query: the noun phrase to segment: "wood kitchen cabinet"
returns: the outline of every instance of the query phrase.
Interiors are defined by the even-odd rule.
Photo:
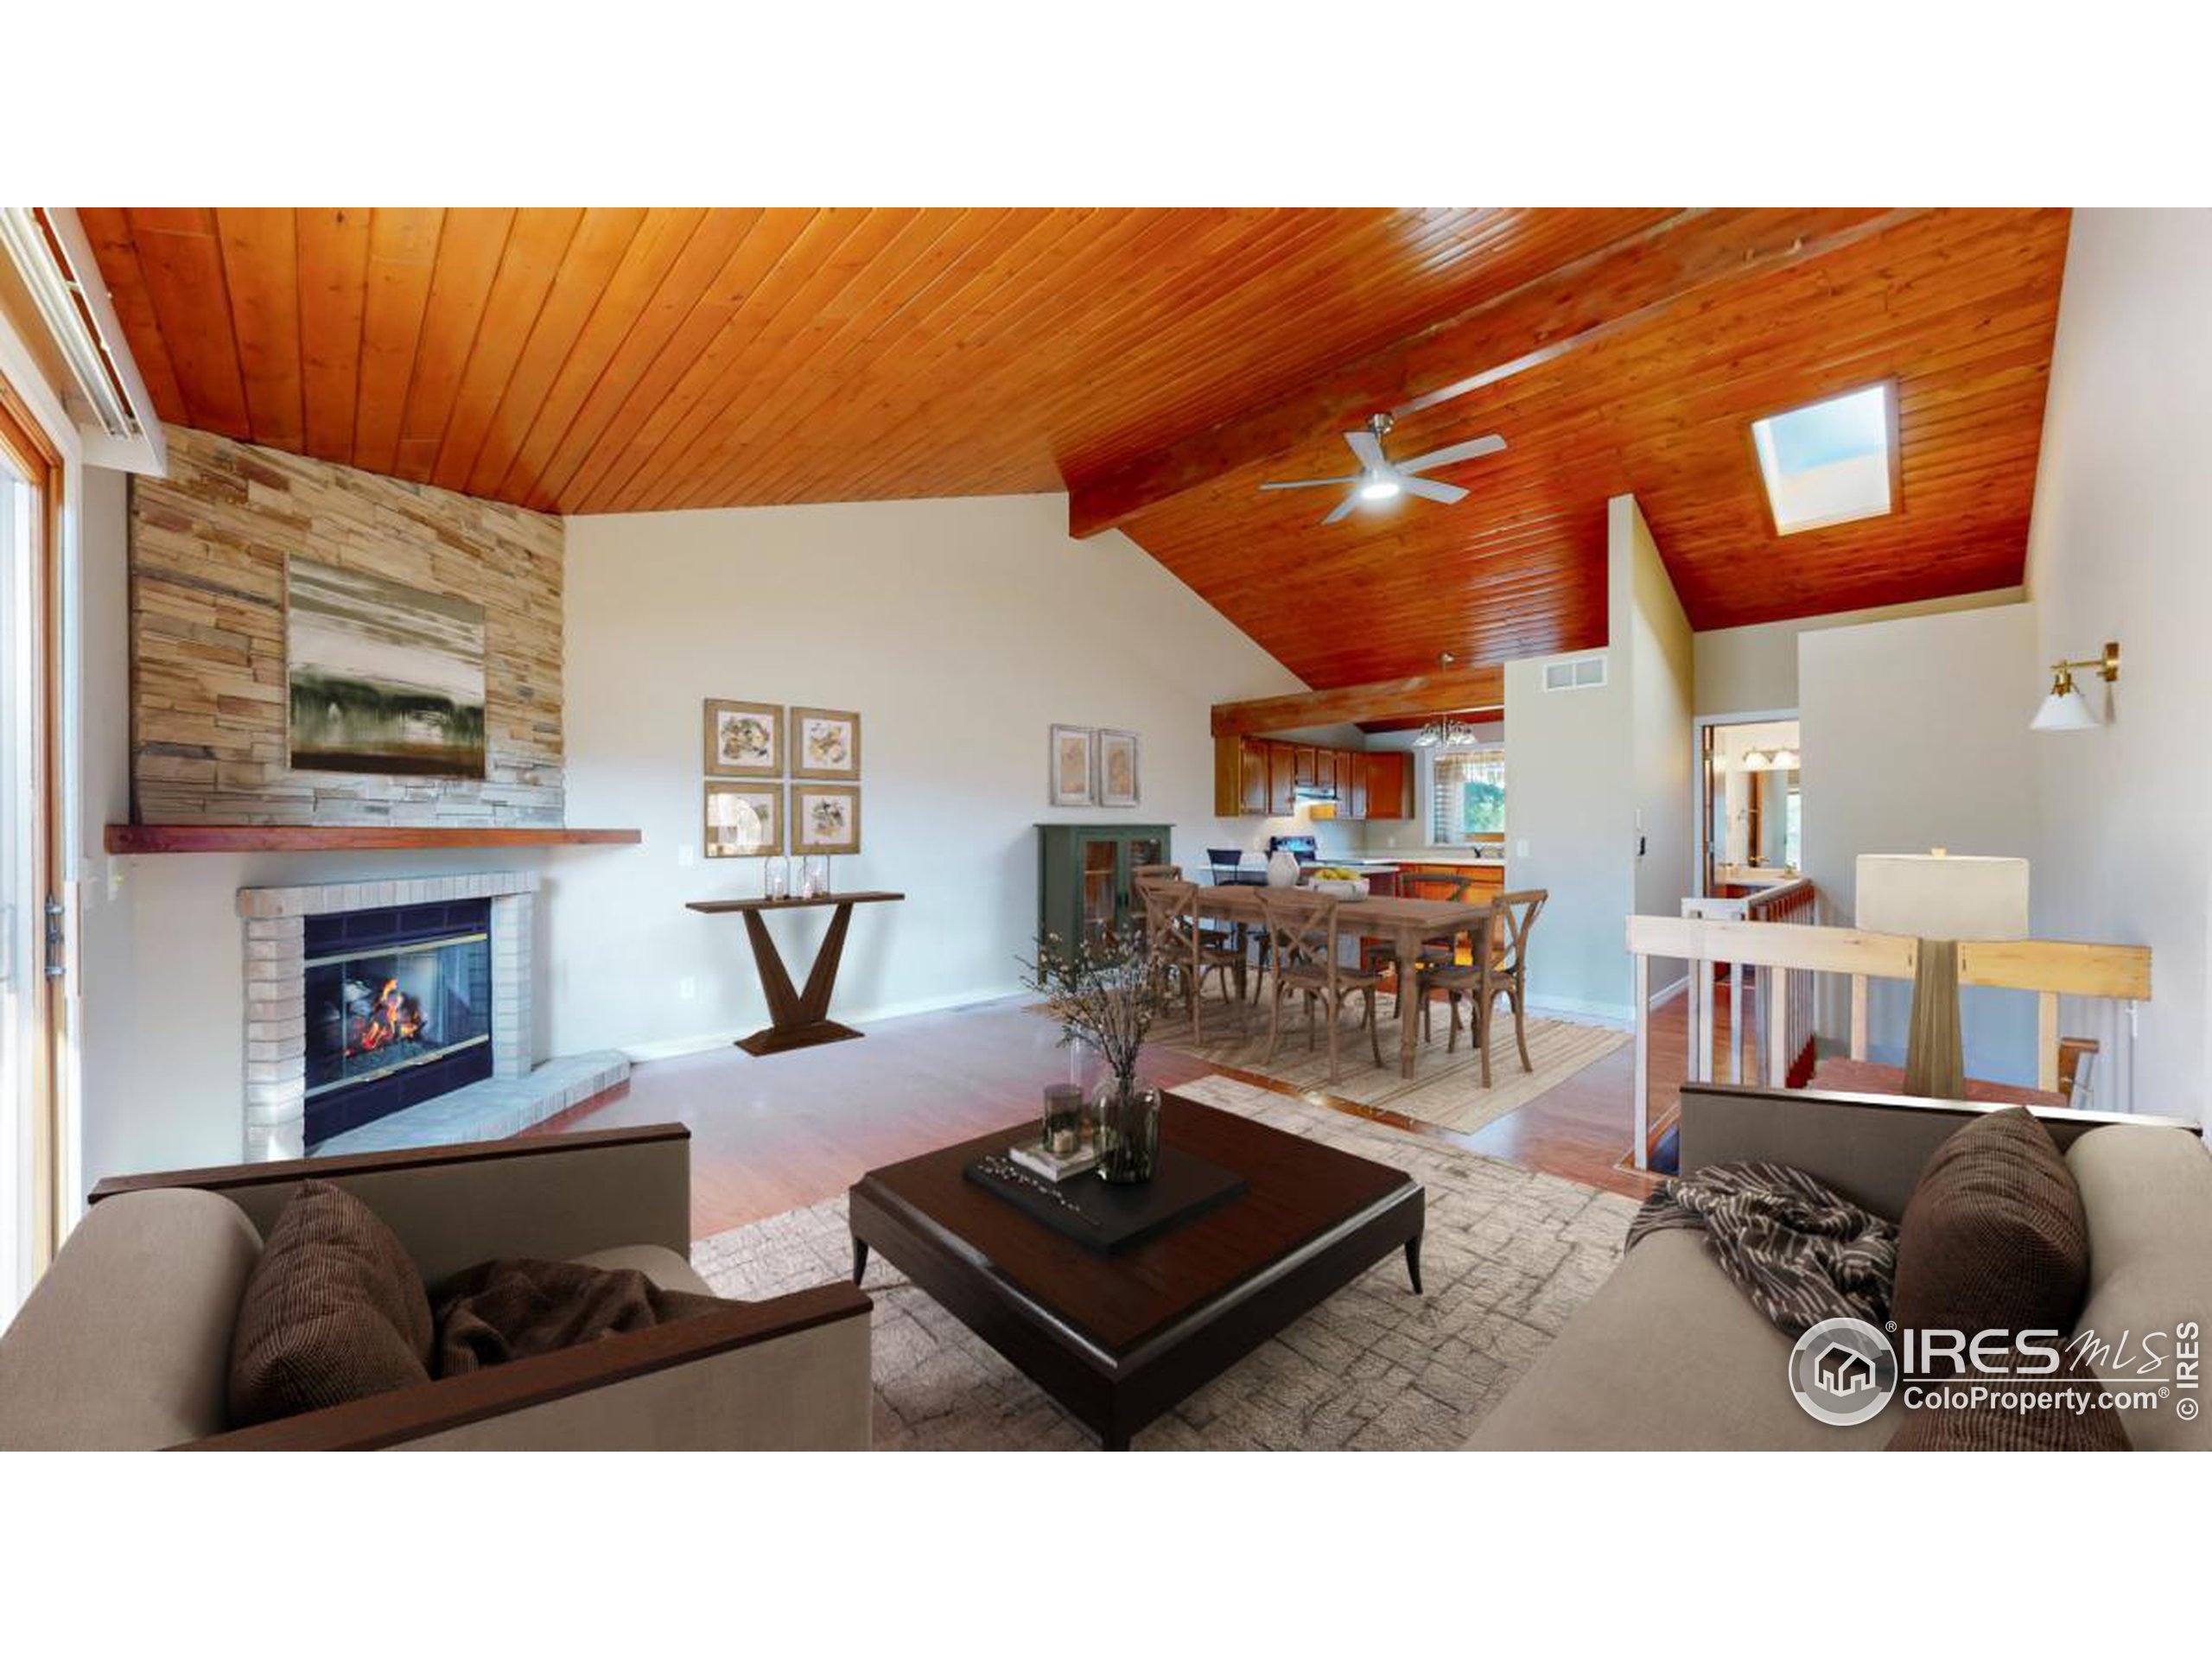
[[[1363,756],[1367,794],[1365,817],[1370,821],[1403,820],[1411,817],[1409,755],[1402,751],[1367,751]]]
[[[1295,810],[1295,788],[1297,782],[1297,747],[1288,744],[1270,741],[1268,745],[1268,781],[1267,816],[1288,817]]]
[[[1270,744],[1264,740],[1249,737],[1224,737],[1216,739],[1215,783],[1215,811],[1217,817],[1256,816],[1268,814],[1270,804]]]

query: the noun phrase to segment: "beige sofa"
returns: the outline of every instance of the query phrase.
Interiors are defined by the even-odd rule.
[[[429,1282],[493,1256],[571,1259],[639,1269],[664,1287],[712,1294],[689,1263],[689,1130],[668,1125],[406,1152],[181,1172],[102,1183],[83,1219],[0,1341],[0,1448],[372,1449],[866,1449],[871,1426],[869,1299],[843,1281],[255,1427],[232,1430],[225,1410],[234,1313],[269,1226],[300,1180],[311,1175],[353,1191],[395,1230]]]
[[[1784,1380],[1792,1340],[1771,1325],[1724,1274],[1695,1232],[1667,1230],[1640,1243],[1476,1432],[1471,1449],[1881,1449],[1896,1430],[1904,1407],[1894,1398],[1881,1414],[1855,1427],[1829,1427],[1800,1409]],[[2076,1329],[2171,1332],[2187,1321],[2212,1334],[2212,1157],[2193,1122],[2037,1109],[2064,1152],[2084,1201],[2091,1242],[2090,1290]],[[1685,1171],[1732,1160],[1768,1160],[1807,1170],[1878,1214],[1898,1217],[1930,1153],[1972,1116],[1999,1108],[1880,1096],[1769,1091],[1717,1085],[1683,1090],[1680,1154]],[[2137,1449],[2212,1449],[2212,1424],[2177,1412],[2181,1390],[2153,1409],[2120,1412]],[[2212,1408],[2212,1376],[2194,1392]]]

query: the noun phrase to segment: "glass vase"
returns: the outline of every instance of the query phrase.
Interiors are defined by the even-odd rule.
[[[1110,1076],[1101,1084],[1094,1101],[1099,1176],[1112,1185],[1140,1184],[1152,1179],[1158,1154],[1160,1103],[1159,1090],[1137,1084],[1134,1079]]]

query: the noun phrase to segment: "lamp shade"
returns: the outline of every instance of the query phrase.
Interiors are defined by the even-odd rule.
[[[2094,728],[2100,725],[2097,715],[2080,690],[2069,683],[2064,690],[2054,690],[2046,698],[2031,722],[2031,729],[2041,731],[2074,731]]]
[[[1868,931],[1948,940],[1999,940],[2027,938],[2029,927],[2029,862],[2024,859],[1932,855],[1860,855],[1856,861],[1856,927]]]

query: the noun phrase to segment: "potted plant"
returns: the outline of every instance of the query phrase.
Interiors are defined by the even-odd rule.
[[[1048,1010],[1061,1026],[1060,1045],[1085,1043],[1101,1055],[1107,1071],[1095,1097],[1097,1173],[1109,1183],[1132,1184],[1150,1179],[1157,1159],[1160,1109],[1159,1091],[1140,1084],[1136,1076],[1143,1042],[1160,1001],[1160,989],[1152,963],[1137,940],[1111,938],[1071,945],[1052,934],[1040,938],[1034,960],[1024,960],[1025,984],[1044,996]]]

